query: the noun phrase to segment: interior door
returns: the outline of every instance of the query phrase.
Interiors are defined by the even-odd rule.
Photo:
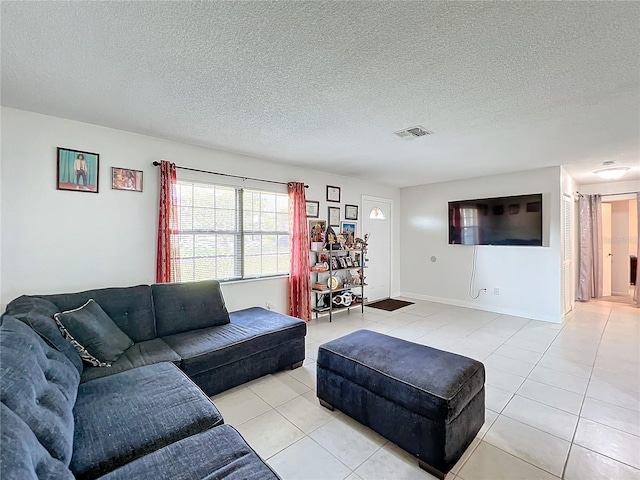
[[[391,256],[391,245],[392,203],[390,199],[363,196],[362,205],[362,231],[359,236],[369,233],[368,252],[366,256],[368,260],[364,274],[366,278],[365,296],[369,301],[390,298]]]
[[[610,203],[601,203],[602,215],[602,253],[603,257],[602,261],[603,267],[603,296],[611,296],[612,292],[611,286],[612,284],[612,226],[611,215],[612,211]]]
[[[573,202],[570,196],[563,194],[563,209],[562,213],[563,217],[563,252],[562,275],[562,287],[563,309],[563,315],[571,311],[573,307],[573,300],[574,296],[573,287],[573,273],[572,258],[573,254],[572,235],[572,214]]]

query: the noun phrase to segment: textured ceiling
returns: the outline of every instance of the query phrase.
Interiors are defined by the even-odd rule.
[[[637,168],[640,152],[640,3],[634,2],[183,2],[2,2],[2,105],[353,176],[398,186],[404,186],[569,164],[575,177],[607,159]],[[419,124],[435,134],[411,141],[400,140],[392,132]]]

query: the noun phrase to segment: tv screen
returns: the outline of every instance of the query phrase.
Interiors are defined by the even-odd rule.
[[[449,202],[449,244],[476,245],[509,245],[542,246],[542,194],[532,194],[528,195],[456,201]]]

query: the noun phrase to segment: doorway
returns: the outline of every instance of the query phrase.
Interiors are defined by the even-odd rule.
[[[367,260],[365,272],[366,282],[365,296],[371,301],[390,298],[391,255],[393,200],[362,195],[362,236],[368,232],[369,236]]]
[[[632,290],[635,278],[631,278],[632,274],[633,259],[637,259],[637,202],[624,198],[608,197],[603,195],[602,202],[602,220],[603,229],[602,233],[603,259],[603,300],[627,303],[632,303]]]

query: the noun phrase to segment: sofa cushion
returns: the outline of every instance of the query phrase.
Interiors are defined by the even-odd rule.
[[[93,299],[116,324],[121,330],[135,342],[139,342],[156,338],[155,320],[151,294],[151,288],[148,284],[131,287],[98,289],[74,293],[51,295],[41,295],[40,297],[50,301],[58,307],[59,311],[74,309],[86,303],[89,299]]]
[[[47,343],[67,356],[81,374],[83,370],[83,363],[77,351],[62,335],[53,317],[59,310],[53,303],[45,299],[37,297],[23,295],[17,298],[8,304],[5,314],[11,315],[25,323],[38,333]]]
[[[24,323],[10,316],[4,315],[0,328],[0,400],[25,422],[51,456],[68,466],[72,456],[74,424],[73,412],[79,381],[79,373],[64,354],[52,348]]]
[[[160,363],[130,370],[80,384],[74,410],[75,424],[73,456],[69,467],[77,478],[95,478],[177,441],[223,423],[222,417],[208,397],[172,363]]]
[[[205,479],[246,480],[274,480],[279,478],[251,448],[232,426],[222,425],[167,446],[122,467],[101,478],[101,480],[156,480],[160,478],[175,480],[201,480]]]
[[[128,349],[108,368],[88,366],[85,368],[81,378],[81,382],[85,382],[94,379],[118,373],[138,367],[163,362],[171,362],[179,367],[181,359],[180,356],[169,347],[163,340],[158,338],[146,341],[135,344]]]
[[[2,445],[0,460],[0,478],[4,480],[74,480],[73,475],[66,465],[58,459],[53,458],[50,454],[40,443],[26,423],[7,407],[4,403],[0,403],[0,445]]]
[[[196,282],[157,284],[151,285],[157,325],[158,337],[229,323],[229,317],[218,281],[211,280]]]
[[[65,336],[78,351],[82,359],[95,366],[105,367],[116,361],[124,351],[133,345],[133,341],[123,332],[93,299],[89,299],[85,304],[78,308],[61,312],[54,315],[55,320]]]
[[[224,325],[182,333],[162,338],[182,359],[182,368],[190,376],[233,362],[269,349],[297,338],[303,337],[306,333],[306,324],[301,320],[285,315],[258,307],[231,313],[231,323]]]

